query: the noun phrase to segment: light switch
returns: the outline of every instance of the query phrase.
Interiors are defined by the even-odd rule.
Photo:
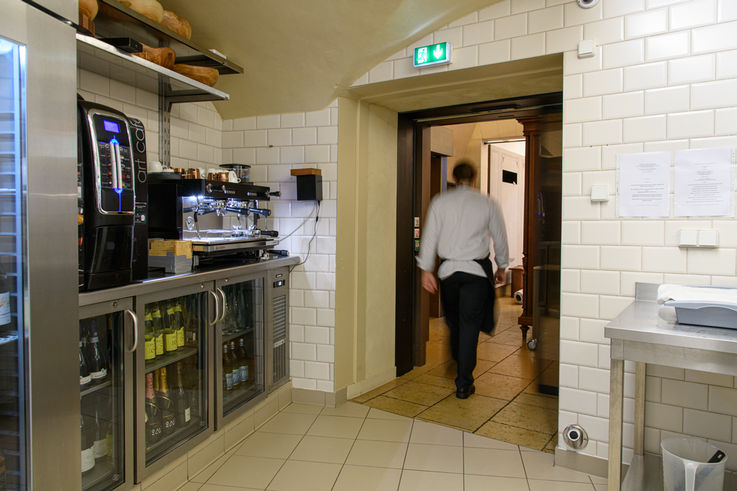
[[[679,237],[679,247],[698,247],[698,230],[686,229],[681,229]]]
[[[608,185],[604,184],[593,184],[591,190],[591,202],[604,202],[609,200],[609,196]]]
[[[718,230],[698,230],[698,246],[708,248],[714,248],[718,247]]]
[[[592,40],[581,40],[578,44],[578,58],[584,58],[593,57],[595,54],[595,42]]]

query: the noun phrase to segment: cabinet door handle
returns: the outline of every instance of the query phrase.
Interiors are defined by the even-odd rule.
[[[222,288],[217,287],[216,289],[217,291],[220,295],[222,299],[222,312],[221,316],[218,320],[218,322],[220,322],[224,320],[227,312],[227,304],[226,295]]]
[[[136,314],[129,309],[125,309],[124,312],[129,315],[132,321],[133,339],[132,347],[128,347],[126,348],[129,353],[133,353],[137,349],[138,341],[138,323]]]
[[[215,314],[214,319],[210,322],[208,324],[210,327],[214,325],[218,322],[220,316],[219,307],[219,303],[217,294],[211,290],[208,290],[208,293],[213,297],[215,306]]]

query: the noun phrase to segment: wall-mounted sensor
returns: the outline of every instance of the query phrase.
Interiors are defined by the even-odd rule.
[[[609,196],[608,185],[604,184],[593,184],[591,190],[591,196],[590,198],[592,202],[605,202],[609,200]]]
[[[596,6],[599,2],[599,0],[577,0],[577,5],[578,3],[579,7],[587,9]]]
[[[596,46],[594,40],[580,40],[578,46],[578,50],[577,54],[578,58],[587,58],[595,56],[595,50]]]
[[[582,449],[586,447],[588,443],[588,436],[585,430],[579,425],[575,424],[571,424],[566,427],[563,432],[564,441],[565,441],[567,445],[575,449]]]

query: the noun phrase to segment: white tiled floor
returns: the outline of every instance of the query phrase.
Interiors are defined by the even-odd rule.
[[[484,490],[515,491],[604,491],[607,487],[605,479],[554,466],[552,455],[434,424],[397,415],[349,402],[336,408],[292,404],[268,421],[238,446],[206,468],[181,489],[185,491],[233,491],[240,490],[311,491],[478,491]]]

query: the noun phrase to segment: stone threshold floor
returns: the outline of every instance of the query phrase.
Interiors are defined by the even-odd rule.
[[[224,456],[214,462],[179,489],[186,491],[227,491],[246,490],[301,491],[479,491],[492,489],[506,491],[606,491],[607,480],[553,465],[553,455],[428,422],[397,415],[359,404],[349,402],[335,408],[331,408],[293,403],[277,414]]]
[[[480,334],[477,366],[474,372],[476,393],[467,399],[461,400],[455,397],[455,364],[450,355],[448,330],[442,318],[431,318],[430,339],[427,344],[426,364],[408,373],[356,398],[351,401],[396,414],[428,421],[532,449],[553,453],[557,442],[557,425],[558,397],[539,393],[538,382],[545,371],[558,370],[556,362],[541,360],[538,351],[529,351],[523,342],[517,321],[522,309],[509,297],[500,297],[501,310],[499,324],[493,336]]]

